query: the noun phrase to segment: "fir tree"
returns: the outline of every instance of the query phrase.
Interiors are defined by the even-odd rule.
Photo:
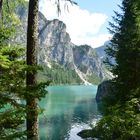
[[[103,123],[107,123],[110,129],[112,126],[112,130],[108,131],[109,134],[108,137],[109,138],[129,139],[138,139],[138,138],[140,134],[140,120],[139,109],[140,99],[139,101],[140,93],[140,4],[139,0],[124,0],[122,4],[122,11],[123,11],[122,15],[116,13],[117,17],[117,18],[114,17],[116,24],[109,24],[113,27],[111,31],[115,33],[112,40],[111,40],[113,48],[109,48],[108,51],[108,55],[113,55],[111,56],[115,57],[116,63],[113,67],[112,71],[113,73],[116,77],[113,81],[113,86],[114,86],[116,90],[112,93],[111,93],[115,98],[115,102],[112,104],[105,103],[110,107],[107,107],[108,112],[106,118],[102,119],[99,125],[101,124],[101,128],[103,128]],[[109,114],[112,113],[112,115]],[[109,121],[110,118],[110,123]]]
[[[25,65],[25,61],[21,60],[24,50],[22,47],[16,46],[11,46],[9,43],[10,38],[12,38],[15,34],[15,30],[14,26],[16,25],[15,18],[13,20],[13,16],[11,19],[5,12],[5,17],[2,17],[5,23],[4,25],[2,21],[0,21],[0,139],[7,140],[11,140],[17,138],[25,139],[25,134],[23,129],[23,125],[25,118],[25,109],[24,104],[20,101],[22,100],[24,96],[25,86],[25,70],[26,66]],[[9,19],[10,21],[10,26],[9,23]]]
[[[121,14],[116,13],[116,17],[113,17],[116,23],[110,23],[111,28],[110,30],[114,35],[111,41],[111,47],[109,47],[106,51],[109,56],[110,57],[114,57],[116,62],[115,65],[112,65],[112,71],[115,77],[113,81],[117,90],[116,89],[115,97],[122,102],[130,99],[131,98],[130,91],[132,95],[131,91],[135,90],[140,87],[140,19],[140,4],[138,0],[133,0],[135,1],[129,0],[124,0],[121,8],[123,12],[121,16]]]
[[[135,140],[139,139],[140,133],[140,0],[123,0],[121,10],[122,8],[122,14],[118,14],[116,11],[116,17],[113,17],[115,23],[110,23],[111,28],[110,31],[113,35],[111,42],[112,45],[106,51],[109,57],[115,57],[115,64],[111,64],[112,72],[115,77],[112,81],[112,85],[114,90],[106,96],[103,102],[104,108],[104,115],[97,125],[94,129],[93,133],[94,137],[97,137],[104,140],[105,139],[110,140],[114,139],[123,140]]]

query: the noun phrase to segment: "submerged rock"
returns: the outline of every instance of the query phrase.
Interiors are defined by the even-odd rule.
[[[84,139],[86,138],[86,140],[96,140],[96,138],[94,138],[95,134],[93,129],[86,129],[88,130],[83,130],[78,133],[77,135]]]

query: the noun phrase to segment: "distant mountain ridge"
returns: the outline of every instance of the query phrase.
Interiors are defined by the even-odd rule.
[[[106,58],[106,54],[105,50],[106,50],[109,45],[110,47],[110,43],[112,42],[109,41],[107,41],[104,43],[105,44],[97,48],[95,48],[97,55],[101,58],[99,59],[104,60]]]
[[[112,45],[110,40],[108,41],[106,41],[103,46],[101,46],[95,49],[97,54],[100,58],[102,61],[102,62],[106,60],[107,57],[108,57],[111,63],[114,64],[115,64],[115,59],[111,57],[107,56],[106,52],[106,50],[108,47],[112,47],[110,46]]]
[[[58,20],[59,19],[55,19],[51,21],[46,19],[43,14],[39,11],[39,63],[46,66],[44,67],[53,70],[53,67],[52,67],[54,63],[64,68],[65,69],[70,69],[75,72],[80,79],[81,79],[81,83],[87,84],[100,82],[102,80],[110,78],[110,76],[104,65],[101,60],[96,53],[95,49],[87,45],[76,46],[76,45],[72,43],[69,35],[66,31],[66,26],[63,22]],[[20,32],[17,37],[16,40],[20,42],[26,43],[26,29],[25,31],[27,24],[27,9],[23,7],[24,8],[20,7],[17,10],[17,14],[18,14],[21,20]]]

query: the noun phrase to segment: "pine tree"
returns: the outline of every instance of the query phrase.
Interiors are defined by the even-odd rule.
[[[112,81],[112,85],[114,90],[105,98],[104,103],[106,105],[104,109],[104,115],[97,125],[94,129],[93,133],[94,137],[97,137],[104,140],[105,139],[110,140],[114,139],[125,140],[135,140],[139,139],[140,133],[140,0],[123,0],[121,10],[122,8],[122,14],[118,14],[116,11],[116,17],[113,17],[115,23],[110,23],[111,28],[110,30],[113,35],[111,42],[112,45],[106,50],[108,55],[115,58],[115,64],[111,64],[112,71],[115,77]]]
[[[118,25],[119,26],[114,26],[114,24],[111,24],[115,33],[113,37],[112,42],[113,50],[111,47],[108,55],[113,54],[114,54],[116,62],[116,64],[113,68],[113,74],[116,75],[115,81],[116,85],[116,88],[118,88],[117,94],[118,100],[128,100],[130,96],[129,93],[133,90],[134,90],[140,86],[140,38],[140,4],[138,0],[124,0],[122,4],[123,15],[122,16],[118,14],[117,13],[117,18],[119,15],[120,19],[116,18],[115,18]]]
[[[25,62],[24,60],[20,60],[24,52],[24,48],[17,46],[12,46],[9,44],[9,40],[15,35],[15,30],[14,26],[18,25],[17,24],[15,20],[16,16],[15,18],[12,12],[10,17],[6,11],[8,10],[4,6],[3,10],[4,14],[3,16],[3,20],[4,21],[0,20],[0,139],[5,140],[10,140],[18,138],[24,139],[25,137],[25,133],[23,129],[23,124],[25,120],[25,107],[23,103],[20,101],[24,99],[25,85],[25,71],[26,67]],[[4,22],[5,24],[2,23]]]

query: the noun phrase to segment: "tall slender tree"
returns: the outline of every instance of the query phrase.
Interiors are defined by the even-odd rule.
[[[39,0],[30,0],[29,3],[28,21],[27,36],[27,55],[26,59],[27,61],[27,65],[32,66],[37,66],[37,56],[38,38],[38,12]],[[27,139],[34,140],[38,140],[39,137],[38,132],[38,115],[37,102],[37,98],[36,98],[33,96],[31,96],[27,95],[27,100],[26,98],[27,106]],[[36,87],[37,83],[36,74],[37,74],[36,70],[31,70],[33,71],[27,71],[26,83],[27,89],[32,92],[35,87]]]
[[[38,106],[37,108],[38,98],[34,95],[29,93],[30,92],[33,92],[37,85],[37,81],[36,76],[37,76],[37,72],[35,68],[37,65],[37,61],[38,39],[38,12],[39,0],[29,0],[29,4],[28,19],[27,37],[27,56],[26,54],[27,65],[33,67],[31,68],[35,67],[31,71],[27,71],[26,81],[26,85],[28,90],[29,92],[27,92],[28,94],[26,97],[27,111],[27,122],[26,120],[27,126],[27,139],[32,140],[37,140],[39,139],[38,128]],[[60,12],[60,0],[56,0],[56,4],[58,9],[58,12]],[[68,1],[73,4],[77,4],[73,1],[69,0],[64,0],[67,1]]]

